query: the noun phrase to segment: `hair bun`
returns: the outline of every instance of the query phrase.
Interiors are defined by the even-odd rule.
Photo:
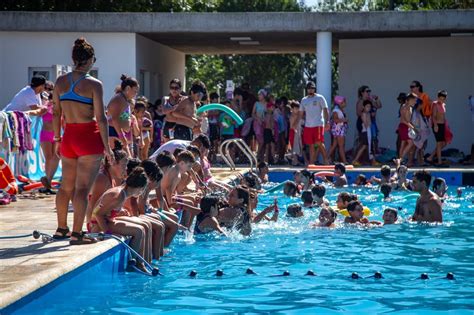
[[[127,79],[129,77],[127,75],[123,74],[122,74],[120,78],[121,81],[123,81]]]
[[[76,39],[74,43],[75,46],[83,46],[86,42],[85,38],[83,37]]]

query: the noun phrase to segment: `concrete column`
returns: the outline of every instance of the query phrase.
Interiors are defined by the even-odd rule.
[[[317,75],[316,83],[317,85],[317,93],[323,95],[327,101],[329,108],[331,105],[331,97],[332,67],[331,63],[332,45],[332,32],[317,32],[317,49],[316,53],[317,63],[316,67]]]

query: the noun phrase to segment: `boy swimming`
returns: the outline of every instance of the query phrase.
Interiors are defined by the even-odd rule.
[[[396,209],[392,208],[387,208],[384,210],[383,217],[383,223],[384,225],[395,224],[398,218],[398,212]]]

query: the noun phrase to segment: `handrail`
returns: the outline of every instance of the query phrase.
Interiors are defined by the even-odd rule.
[[[252,170],[258,165],[257,160],[255,156],[246,143],[242,139],[238,138],[232,138],[234,139],[229,139],[222,142],[219,148],[219,152],[221,156],[224,161],[231,169],[231,170],[235,170],[235,164],[230,155],[228,149],[230,144],[235,143],[238,148],[246,155],[250,162],[250,169]]]

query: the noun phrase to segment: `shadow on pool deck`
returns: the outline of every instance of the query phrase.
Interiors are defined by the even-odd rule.
[[[33,229],[53,235],[56,228],[56,215],[54,197],[50,196],[34,199],[20,197],[17,202],[6,206],[0,206],[0,236],[10,236],[24,234],[32,234],[28,237],[12,239],[0,239],[0,310],[69,272],[79,267],[112,248],[119,243],[111,239],[91,245],[77,246],[70,246],[68,240],[43,244],[41,239],[34,239],[32,235]],[[227,168],[219,168],[211,170],[216,178],[222,180],[234,179],[236,174],[249,170],[242,168],[232,172]],[[68,212],[68,225],[72,226],[73,213]]]

